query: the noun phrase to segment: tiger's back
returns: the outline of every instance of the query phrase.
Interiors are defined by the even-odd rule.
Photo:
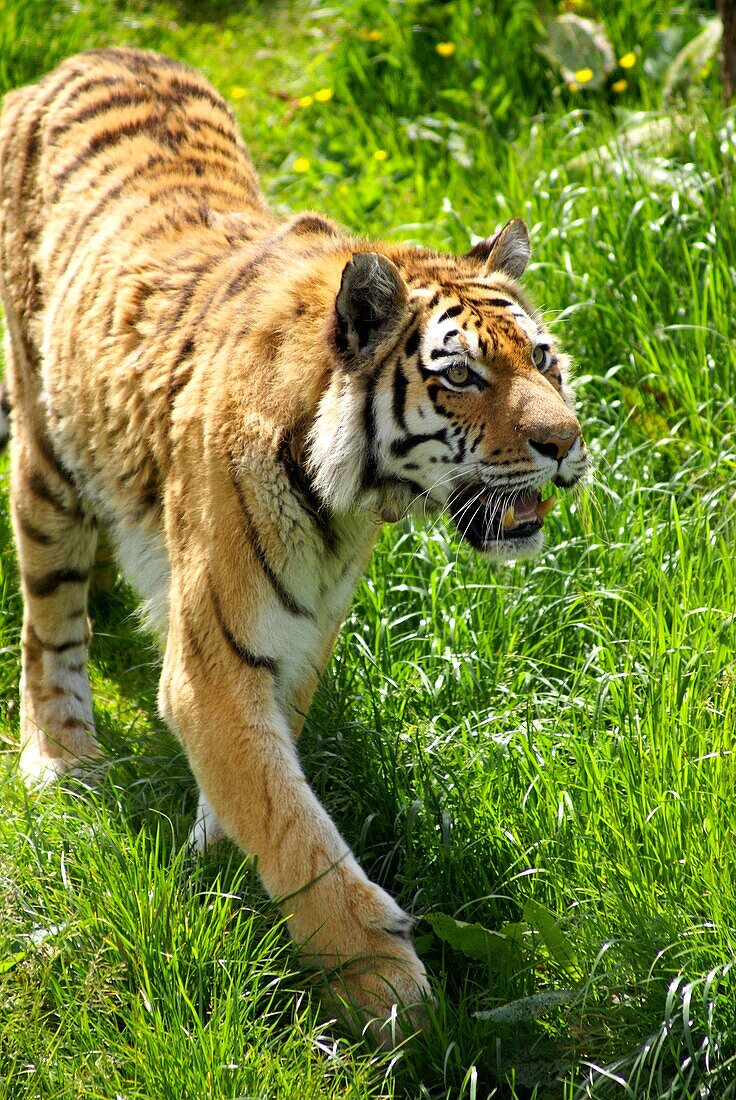
[[[146,598],[153,626],[164,632],[167,563],[161,542],[164,488],[172,455],[172,430],[178,406],[188,425],[187,408],[202,408],[217,360],[226,364],[228,337],[242,350],[244,339],[257,358],[268,349],[268,334],[244,331],[250,326],[239,310],[277,223],[267,210],[244,146],[225,102],[193,71],[168,58],[121,49],[96,51],[70,60],[36,87],[14,93],[0,129],[5,217],[2,228],[2,261],[24,355],[16,370],[9,350],[11,384],[18,407],[24,392],[37,439],[72,475],[97,515],[111,526],[125,572]],[[303,219],[296,232],[280,242],[287,264],[299,263],[299,254],[308,250],[310,219]],[[269,422],[268,387],[247,399]],[[284,422],[283,400],[274,386],[271,422]],[[308,379],[303,380],[296,418],[303,417]],[[231,332],[235,315],[247,324],[237,333]],[[316,228],[333,234],[327,221]],[[294,322],[302,305],[294,303]]]
[[[369,881],[302,775],[294,743],[382,521],[398,519],[413,504],[450,511],[462,535],[476,548],[502,557],[537,552],[550,502],[540,500],[543,484],[573,485],[588,460],[565,380],[565,359],[516,284],[529,256],[528,233],[517,220],[461,258],[351,237],[320,214],[304,213],[280,222],[268,211],[230,111],[204,79],[175,61],[133,50],[110,48],[74,57],[36,85],[7,96],[0,125],[0,256],[6,319],[6,360],[12,397],[11,508],[24,600],[21,697],[21,767],[30,781],[45,780],[98,753],[87,670],[87,593],[100,524],[109,529],[121,569],[139,592],[165,648],[158,703],[162,714],[184,744],[202,795],[193,837],[199,847],[221,829],[254,855],[269,894],[288,900],[290,930],[306,955],[321,967],[343,967],[334,986],[364,1013],[385,1016],[394,1000],[413,1001],[427,992],[425,971],[408,938],[409,919],[388,894]]]
[[[3,207],[2,256],[7,288],[27,356],[22,372],[12,372],[12,385],[30,387],[29,399],[43,388],[53,398],[52,413],[60,447],[91,471],[112,462],[138,486],[137,511],[160,508],[160,484],[169,444],[163,434],[173,397],[189,378],[192,358],[182,340],[175,346],[169,337],[191,325],[193,310],[207,311],[207,294],[223,273],[223,236],[236,234],[241,253],[275,225],[264,205],[256,178],[229,110],[207,82],[184,66],[163,57],[110,48],[71,59],[34,88],[20,90],[7,99],[0,132]],[[117,510],[126,503],[112,485],[88,486]],[[124,374],[146,375],[146,387],[125,389],[119,383]],[[214,219],[221,218],[222,233],[212,232]],[[239,211],[236,222],[228,226],[229,211]]]

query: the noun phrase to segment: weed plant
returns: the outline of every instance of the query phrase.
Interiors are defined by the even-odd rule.
[[[1,87],[32,81],[76,49],[122,41],[162,50],[203,69],[231,102],[276,209],[317,208],[359,231],[459,251],[515,214],[531,225],[534,253],[527,283],[576,360],[581,416],[597,462],[593,484],[551,517],[546,551],[532,563],[495,567],[474,554],[441,522],[415,520],[386,530],[356,597],[307,723],[301,747],[308,775],[370,873],[418,917],[416,933],[438,998],[426,1033],[390,1055],[376,1055],[330,1027],[246,858],[225,844],[196,862],[184,847],[197,796],[185,761],[155,715],[156,650],[134,625],[132,596],[121,583],[94,603],[93,683],[100,737],[114,763],[99,791],[71,783],[28,795],[16,775],[20,599],[5,505],[0,516],[0,738],[0,1097],[54,1098],[352,1097],[725,1098],[736,1096],[736,768],[734,497],[736,493],[734,112],[721,106],[715,59],[701,57],[682,91],[663,95],[675,57],[707,24],[713,12],[640,0],[562,6],[604,25],[617,64],[595,90],[563,76],[539,47],[559,9],[550,3],[354,0],[325,4],[173,0],[154,4],[7,0],[0,26]]]

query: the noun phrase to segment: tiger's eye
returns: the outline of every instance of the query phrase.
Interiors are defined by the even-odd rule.
[[[466,363],[459,362],[448,367],[445,373],[449,381],[456,385],[464,385],[468,380],[470,372]]]
[[[535,365],[538,369],[542,370],[546,362],[547,354],[546,349],[539,344],[532,349],[532,358]]]

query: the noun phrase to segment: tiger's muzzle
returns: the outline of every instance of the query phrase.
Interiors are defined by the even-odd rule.
[[[495,552],[501,557],[527,556],[541,549],[542,541],[540,536],[546,516],[553,510],[557,499],[554,493],[543,499],[543,492],[539,489],[498,492],[479,482],[461,487],[452,494],[448,502],[449,511],[461,536],[477,550],[484,552]],[[558,477],[552,480],[557,487],[570,488],[579,481],[579,476],[569,481]]]

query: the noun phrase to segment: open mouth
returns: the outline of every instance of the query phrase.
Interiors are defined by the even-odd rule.
[[[460,533],[477,549],[486,549],[490,544],[531,538],[541,530],[545,518],[556,504],[556,496],[552,494],[543,500],[541,492],[537,491],[502,496],[479,484],[461,489],[452,496],[449,502],[449,510]]]

